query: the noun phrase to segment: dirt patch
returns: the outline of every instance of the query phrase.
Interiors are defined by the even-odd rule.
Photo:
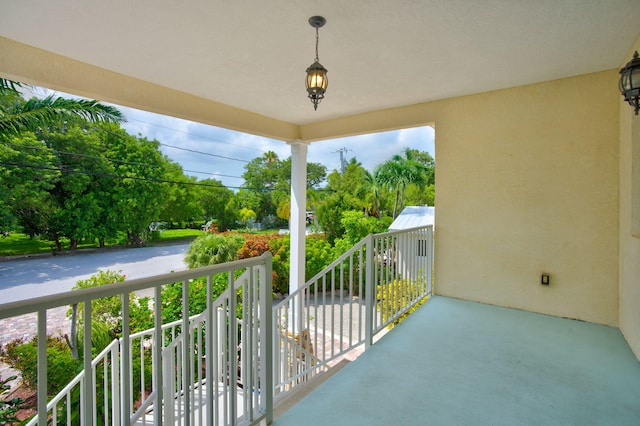
[[[28,419],[37,414],[37,392],[21,384],[9,393],[2,396],[5,401],[10,401],[15,398],[19,398],[23,401],[16,415],[17,419],[21,422]]]

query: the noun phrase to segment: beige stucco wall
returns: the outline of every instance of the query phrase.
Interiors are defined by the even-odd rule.
[[[436,216],[436,290],[438,294],[612,325],[618,325],[618,160],[619,100],[616,70],[471,96],[440,102],[435,116],[437,169]],[[540,285],[541,272],[551,273],[551,286]]]
[[[640,235],[633,236],[631,232],[636,232],[640,227],[640,186],[640,116],[633,115],[633,109],[620,98],[620,232],[619,236],[620,244],[620,261],[619,278],[620,282],[619,297],[620,301],[619,318],[620,328],[636,356],[640,359]],[[624,63],[631,59],[632,52],[640,49],[640,38],[626,59]],[[636,209],[632,210],[632,202],[636,202]],[[636,222],[635,231],[632,226],[632,220]],[[632,214],[637,215],[632,219]]]

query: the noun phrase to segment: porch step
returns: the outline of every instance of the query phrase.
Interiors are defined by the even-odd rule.
[[[351,362],[347,359],[343,359],[332,367],[327,371],[314,377],[310,380],[295,387],[294,389],[280,397],[276,397],[274,400],[273,415],[274,420],[278,418],[304,398],[319,386],[330,378]]]

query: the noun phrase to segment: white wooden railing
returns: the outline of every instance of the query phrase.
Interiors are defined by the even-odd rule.
[[[374,343],[374,339],[417,304],[429,296],[432,290],[433,244],[433,226],[369,235],[322,271],[275,306],[273,315],[274,355],[274,394],[281,394],[325,371],[345,358],[349,359],[355,351],[363,351]]]
[[[29,424],[61,424],[59,417],[64,417],[64,424],[94,425],[168,424],[191,425],[242,425],[265,424],[271,422],[273,389],[272,379],[271,294],[271,255],[267,253],[259,257],[191,270],[64,293],[0,305],[0,319],[36,312],[38,325],[38,414]],[[84,303],[84,324],[91,324],[91,301],[110,296],[121,296],[123,336],[109,345],[94,359],[84,357],[84,370],[56,396],[47,403],[46,327],[48,310],[77,303]],[[152,288],[155,325],[153,329],[129,335],[129,294]],[[182,282],[182,320],[169,324],[162,325],[161,289],[163,285]],[[189,281],[205,277],[207,282],[207,308],[198,315],[189,317]],[[228,289],[214,301],[212,295],[213,278],[224,273],[228,278]],[[133,389],[133,372],[134,356],[140,357],[140,389]],[[85,326],[83,339],[85,354],[91,354],[92,328]],[[152,371],[151,383],[147,383],[144,372],[150,362]],[[242,319],[236,318],[238,296],[242,304]],[[98,398],[98,388],[102,390],[103,398]],[[235,280],[236,271],[244,273]]]
[[[382,332],[431,294],[433,259],[433,228],[429,226],[368,236],[289,296],[271,309],[271,257],[268,253],[260,257],[197,269],[28,300],[0,306],[0,319],[34,312],[38,312],[38,337],[45,336],[47,310],[75,303],[84,303],[84,324],[91,322],[91,300],[117,295],[122,297],[123,337],[114,341],[92,360],[85,358],[83,371],[47,404],[46,395],[47,367],[45,361],[46,339],[38,338],[38,414],[28,425],[82,424],[129,425],[135,424],[218,425],[266,424],[272,420],[272,395],[285,393],[357,352],[366,350]],[[160,300],[162,286],[182,281],[183,319],[169,324],[162,324],[162,303],[154,303],[155,328],[129,335],[129,294],[144,289],[154,289],[154,301]],[[215,300],[208,297],[206,310],[188,318],[188,285],[191,280],[206,277],[208,295],[212,295],[212,283],[217,274],[228,274],[228,289]],[[242,319],[236,317],[237,294],[241,294]],[[139,378],[133,375],[134,356],[139,358]],[[91,342],[91,327],[84,327],[84,342]],[[150,367],[152,371],[151,384],[143,372]],[[84,353],[91,353],[91,344],[85,343]],[[233,279],[235,271],[245,271],[239,278]],[[139,388],[134,389],[133,382],[139,382]]]

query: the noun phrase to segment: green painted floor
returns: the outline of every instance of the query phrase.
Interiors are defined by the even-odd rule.
[[[610,327],[477,303],[436,296],[362,355],[273,422],[275,426],[343,425],[640,425],[640,365],[617,328]]]

